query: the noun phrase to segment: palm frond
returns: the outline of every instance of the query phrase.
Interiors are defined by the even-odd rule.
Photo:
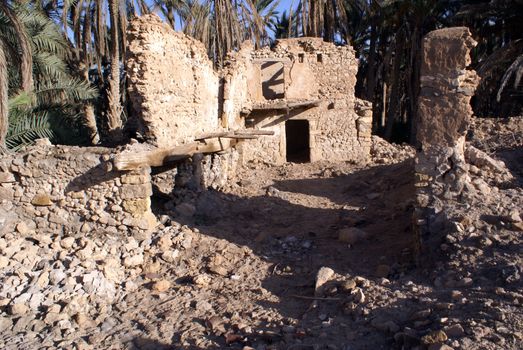
[[[10,114],[10,127],[6,139],[6,144],[8,148],[15,151],[20,149],[22,147],[32,144],[36,140],[42,138],[48,138],[52,141],[55,137],[55,134],[52,128],[52,124],[49,116],[47,113],[43,112],[39,114],[32,114],[28,115],[22,110],[12,110]]]
[[[53,82],[55,83],[42,84],[35,93],[38,102],[37,103],[42,105],[55,104],[59,104],[65,101],[68,103],[79,102],[96,98],[98,94],[97,90],[89,83],[81,79],[68,77],[64,77],[61,81]]]

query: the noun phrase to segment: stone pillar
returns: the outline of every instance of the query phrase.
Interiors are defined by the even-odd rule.
[[[123,211],[127,216],[123,221],[124,224],[133,230],[134,237],[139,239],[147,236],[158,224],[151,208],[152,184],[150,175],[151,169],[148,167],[147,167],[121,174],[122,175],[120,179],[121,185],[119,189],[119,194],[121,198]]]
[[[430,252],[431,242],[434,238],[434,232],[439,230],[438,225],[438,213],[442,210],[444,200],[459,197],[469,181],[468,167],[465,161],[465,137],[472,114],[470,100],[480,79],[475,71],[466,69],[471,62],[470,51],[477,44],[466,26],[437,30],[429,33],[424,39],[420,82],[421,88],[418,103],[418,123],[417,138],[421,145],[416,157],[417,197],[417,208],[414,217],[419,237],[421,257]]]

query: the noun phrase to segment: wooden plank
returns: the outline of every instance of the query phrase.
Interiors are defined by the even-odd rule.
[[[272,130],[268,130],[254,129],[246,129],[242,130],[236,132],[239,134],[258,135],[262,136],[263,135],[268,136],[273,135],[276,133]]]
[[[188,144],[167,148],[162,148],[145,151],[139,151],[127,150],[117,155],[113,160],[114,167],[118,170],[132,170],[147,166],[154,167],[161,166],[167,162],[175,161],[190,157],[197,153],[213,153],[227,150],[236,144],[236,140],[226,139],[220,139],[216,138],[202,142],[195,142]]]
[[[305,107],[315,107],[320,106],[321,100],[313,100],[305,101],[289,102],[284,100],[272,103],[259,103],[253,105],[252,110],[287,110],[300,108]]]
[[[218,132],[203,134],[197,137],[195,140],[202,140],[214,138],[249,139],[254,139],[258,136],[265,135],[274,135],[274,131],[266,130],[248,129],[243,130],[224,132]]]

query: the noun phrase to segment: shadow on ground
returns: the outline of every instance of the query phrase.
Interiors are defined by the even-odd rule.
[[[197,228],[202,234],[218,238],[242,246],[247,246],[257,255],[271,263],[271,271],[262,283],[262,287],[278,298],[278,302],[261,300],[257,303],[266,309],[275,309],[284,318],[298,320],[300,329],[313,330],[310,335],[285,334],[272,325],[254,330],[254,336],[240,337],[239,341],[227,344],[224,336],[208,335],[222,347],[240,348],[244,345],[266,344],[267,348],[284,349],[316,349],[319,344],[358,349],[358,343],[374,349],[389,348],[391,340],[378,333],[357,341],[358,333],[351,329],[355,322],[361,324],[363,320],[343,311],[343,304],[337,297],[332,300],[314,300],[314,284],[317,272],[323,266],[329,267],[341,275],[360,276],[371,279],[375,278],[378,265],[391,266],[389,278],[394,279],[413,267],[414,238],[411,229],[412,206],[414,195],[412,160],[399,164],[378,166],[348,173],[338,172],[316,174],[310,178],[287,180],[275,180],[272,185],[264,189],[266,195],[251,197],[241,197],[216,191],[201,192],[196,204],[197,215],[189,219],[176,217],[175,220],[192,228]],[[354,244],[343,243],[338,240],[338,230],[347,227],[356,227],[366,232],[369,236]],[[197,349],[196,346],[183,346],[174,340],[173,345],[150,343],[140,338],[135,344],[137,349],[161,348]],[[393,306],[391,310],[381,310],[382,314],[398,314]],[[330,322],[336,326],[330,327],[325,322]],[[326,321],[323,315],[329,315]],[[162,207],[156,203],[155,208]]]

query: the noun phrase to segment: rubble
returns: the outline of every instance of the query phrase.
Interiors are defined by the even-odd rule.
[[[425,40],[420,107],[419,150],[370,136],[369,104],[354,97],[356,62],[351,47],[339,47],[310,38],[279,41],[274,48],[255,50],[247,44],[230,56],[225,70],[215,73],[200,44],[167,28],[151,15],[132,22],[127,62],[136,117],[137,136],[151,144],[132,143],[116,150],[49,145],[45,142],[0,160],[0,347],[8,349],[205,348],[271,349],[304,348],[357,349],[369,348],[436,349],[518,349],[521,342],[522,264],[518,248],[522,244],[521,134],[518,121],[471,120],[469,100],[478,79],[467,69],[469,52],[474,43],[466,27],[431,32]],[[117,170],[117,156],[139,152],[154,152],[195,142],[208,145],[230,136],[249,136],[244,131],[208,139],[198,134],[241,128],[273,129],[275,135],[234,143],[219,151],[197,152],[173,161],[166,152],[158,170],[142,164],[130,170]],[[279,119],[308,121],[310,164],[287,163],[285,121]],[[269,85],[266,78],[282,75],[284,84]],[[165,66],[181,78],[171,80]],[[337,59],[348,67],[340,74]],[[170,118],[174,109],[181,119]]]
[[[371,103],[354,98],[354,89],[358,64],[351,46],[337,46],[317,38],[279,39],[273,47],[256,50],[247,42],[236,52],[230,54],[222,70],[215,72],[202,44],[183,34],[175,32],[155,15],[145,15],[132,21],[128,34],[129,47],[127,51],[126,64],[130,85],[130,96],[134,111],[131,122],[138,135],[144,140],[160,149],[189,144],[196,139],[226,131],[250,131],[271,132],[265,136],[237,145],[241,156],[235,161],[277,164],[293,161],[351,160],[361,162],[370,157],[372,109]],[[117,168],[124,169],[125,165],[117,162]],[[149,165],[158,160],[148,159]]]
[[[479,81],[477,74],[472,70],[466,69],[470,62],[469,52],[476,44],[467,27],[456,27],[433,31],[424,38],[420,96],[418,102],[418,120],[417,138],[421,145],[421,150],[416,157],[416,170],[418,179],[417,190],[419,208],[416,217],[428,221],[419,225],[420,253],[425,259],[433,241],[431,237],[435,219],[430,208],[438,198],[448,198],[460,196],[467,185],[471,182],[465,157],[465,138],[472,112],[470,100]]]

